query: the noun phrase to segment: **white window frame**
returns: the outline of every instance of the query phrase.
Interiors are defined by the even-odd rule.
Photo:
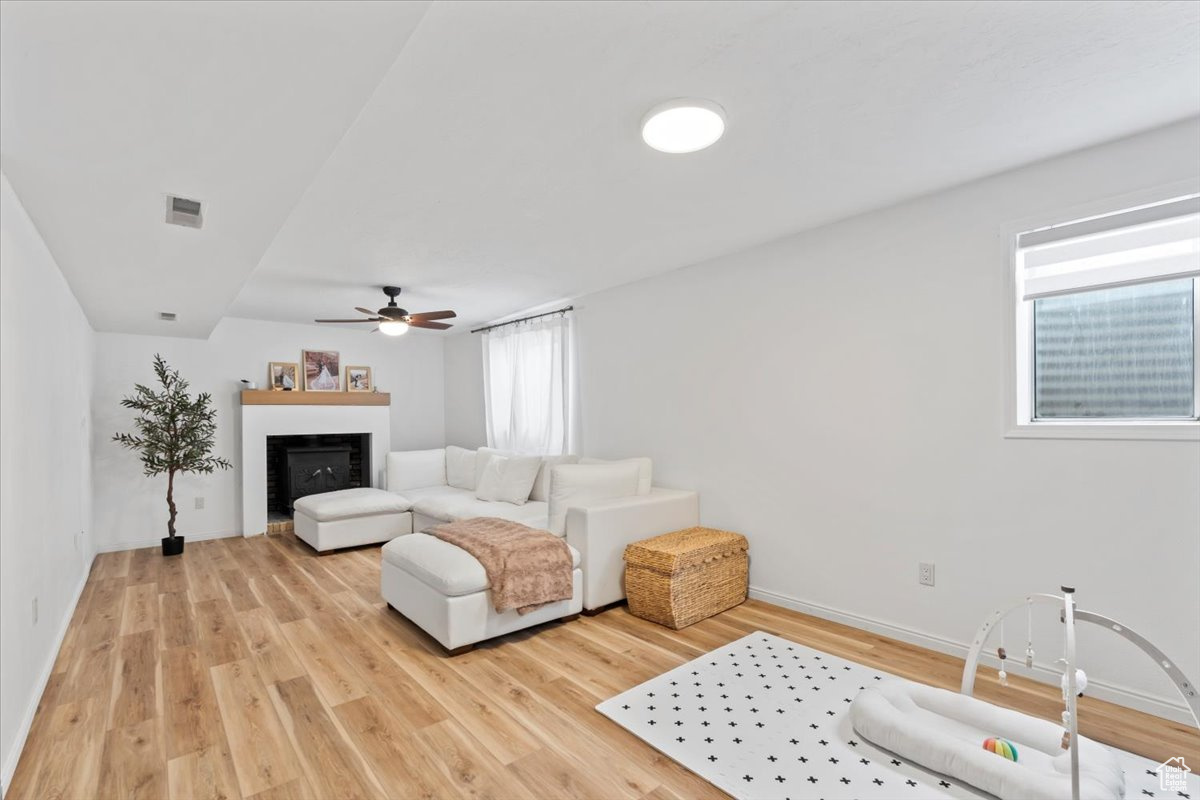
[[[1164,201],[1200,192],[1200,178],[1170,184],[1006,223],[999,233],[1006,244],[1004,313],[1006,353],[1005,366],[1005,437],[1011,438],[1151,440],[1200,441],[1200,420],[1069,419],[1037,420],[1033,418],[1033,362],[1032,301],[1023,300],[1019,292],[1017,240],[1021,233]],[[1194,352],[1200,363],[1200,324],[1194,328]],[[1200,411],[1200,368],[1196,368],[1195,405]],[[1194,308],[1200,309],[1200,277],[1194,280]]]

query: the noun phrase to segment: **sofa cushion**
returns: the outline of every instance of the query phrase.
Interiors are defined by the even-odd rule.
[[[500,450],[488,447],[480,447],[475,454],[475,484],[473,488],[477,488],[482,477],[483,472],[487,465],[492,455],[506,456],[515,455],[515,453]]]
[[[475,491],[476,487],[475,471],[476,461],[476,451],[454,446],[447,446],[445,450],[446,482],[451,487]]]
[[[548,503],[530,502],[520,506],[506,503],[479,500],[469,491],[451,488],[450,491],[426,495],[412,498],[414,510],[425,516],[444,521],[452,521],[477,517],[494,517],[511,520],[546,530],[548,511]]]
[[[463,549],[428,534],[416,533],[394,539],[382,548],[382,557],[384,561],[416,577],[443,595],[451,597],[460,596],[486,590],[489,586],[487,575],[481,563]],[[578,568],[580,563],[580,553],[569,545],[573,568]]]
[[[639,464],[631,462],[615,462],[606,464],[577,464],[559,465],[552,468],[551,492],[549,501],[548,522],[550,532],[561,536],[565,534],[567,510],[572,507],[578,507],[602,501],[638,495]]]
[[[413,503],[414,507],[417,502],[430,498],[451,496],[456,497],[464,495],[473,496],[473,491],[464,490],[446,485],[425,487],[410,489],[406,489],[403,496],[409,499]]]
[[[649,495],[652,484],[652,460],[648,457],[634,457],[634,458],[615,460],[606,460],[591,458],[581,458],[577,463],[584,464],[614,464],[633,463],[637,465],[639,469],[637,494],[642,496]]]
[[[549,501],[551,474],[552,468],[560,464],[573,464],[579,462],[579,455],[562,455],[560,456],[542,456],[541,464],[532,489],[529,496],[529,500],[540,501]]]
[[[326,522],[357,517],[406,512],[412,508],[411,500],[401,495],[375,488],[356,488],[331,492],[308,495],[295,501],[294,509],[319,522]]]
[[[408,489],[442,485],[446,485],[446,461],[444,447],[430,450],[389,452],[386,458],[387,490],[398,493]]]
[[[516,505],[524,505],[528,499],[541,464],[541,458],[537,456],[503,456],[493,455],[489,458],[475,491],[476,497],[481,500],[505,502]]]

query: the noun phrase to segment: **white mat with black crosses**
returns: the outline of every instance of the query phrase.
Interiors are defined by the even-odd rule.
[[[889,674],[762,632],[755,632],[599,704],[596,709],[674,760],[735,797],[757,800],[773,798],[851,798],[887,800],[989,797],[978,790],[900,759],[862,739],[853,731],[846,711],[858,691],[869,683],[883,679]],[[1200,779],[1190,775],[1187,792],[1162,791],[1153,761],[1116,749],[1126,773],[1126,798],[1200,798]]]

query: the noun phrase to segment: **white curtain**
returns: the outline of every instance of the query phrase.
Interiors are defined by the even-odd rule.
[[[572,319],[569,313],[513,324],[483,334],[483,356],[485,391],[485,410],[488,444],[494,448],[529,454],[556,455],[571,452],[573,430]]]

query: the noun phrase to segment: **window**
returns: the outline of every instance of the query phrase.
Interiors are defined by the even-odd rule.
[[[1198,420],[1197,361],[1197,316],[1200,267],[1200,197],[1193,196],[1026,232],[1017,237],[1016,261],[1017,313],[1017,427],[1095,428],[1110,426],[1154,426],[1185,431],[1185,438],[1193,438]]]
[[[556,455],[571,452],[573,442],[572,319],[569,314],[553,314],[500,326],[486,332],[483,337],[485,392],[485,413],[489,446],[518,453]]]

